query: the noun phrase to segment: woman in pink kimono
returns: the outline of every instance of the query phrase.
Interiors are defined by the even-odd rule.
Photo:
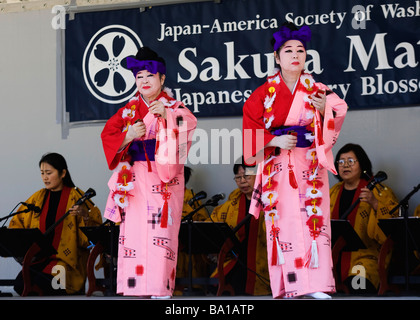
[[[190,146],[192,134],[196,126],[196,118],[182,103],[175,100],[166,90],[162,90],[165,79],[166,68],[165,61],[149,48],[143,47],[138,52],[135,58],[127,57],[127,66],[134,74],[138,91],[135,97],[108,120],[101,135],[104,150],[109,168],[114,171],[109,183],[110,192],[105,210],[104,217],[115,222],[120,222],[120,229],[117,280],[117,294],[161,298],[168,298],[172,296],[175,281],[178,246],[178,237],[184,197],[184,163]]]
[[[303,71],[306,58],[306,43],[311,37],[311,31],[306,25],[298,29],[292,24],[285,24],[273,36],[274,57],[281,69],[274,75],[269,77],[263,85],[256,89],[246,102],[243,109],[243,137],[244,154],[248,163],[258,162],[259,166],[250,213],[257,218],[261,206],[265,212],[268,258],[271,289],[274,298],[291,298],[304,295],[316,298],[331,298],[326,292],[335,292],[335,284],[332,271],[330,224],[328,170],[336,174],[331,150],[339,134],[347,109],[346,103],[322,83],[315,82],[312,76]]]

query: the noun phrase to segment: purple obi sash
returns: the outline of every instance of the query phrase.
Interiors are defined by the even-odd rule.
[[[132,159],[132,161],[146,161],[145,150],[147,153],[147,155],[150,161],[154,161],[155,157],[156,139],[151,139],[149,140],[134,140],[129,147],[128,153],[129,153]]]
[[[313,142],[313,139],[312,132],[306,129],[306,126],[283,126],[279,128],[274,128],[271,132],[271,134],[278,136],[289,134],[291,134],[288,132],[293,132],[297,134],[298,141],[297,142],[296,147],[302,148],[306,148],[311,146]],[[311,137],[311,139],[307,139],[307,137]]]

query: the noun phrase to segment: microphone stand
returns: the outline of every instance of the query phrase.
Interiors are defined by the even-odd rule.
[[[6,220],[20,213],[25,213],[30,211],[29,209],[25,209],[25,210],[20,211],[8,214],[7,216],[0,218],[0,222],[4,220]],[[0,289],[0,297],[9,297],[14,295],[11,293],[3,293]],[[2,249],[9,251],[8,249],[2,246],[1,245]],[[12,211],[16,209],[16,208],[19,204],[12,210]],[[5,222],[2,227],[3,228],[6,221]]]
[[[345,221],[348,216],[360,202],[361,201],[359,197],[346,211],[341,217],[338,218]]]
[[[192,284],[192,237],[193,217],[195,213],[196,213],[203,208],[209,205],[209,201],[205,202],[207,203],[201,205],[192,211],[181,220],[181,223],[185,221],[188,223],[188,254],[189,258],[188,265],[188,291],[186,295],[192,296],[193,295]]]
[[[114,279],[115,268],[114,261],[115,254],[114,243],[113,239],[114,240],[116,229],[117,228],[115,224],[115,223],[110,220],[108,220],[102,225],[104,225],[109,222],[110,232],[110,241],[109,246],[110,244],[110,260],[109,279],[110,277],[109,289],[105,293],[106,296],[111,296],[115,295],[114,285],[116,288],[116,285]]]
[[[401,211],[404,221],[404,226],[405,230],[404,234],[405,256],[405,273],[406,283],[405,287],[407,292],[409,291],[409,235],[414,245],[416,250],[418,251],[417,245],[413,238],[411,233],[409,229],[408,220],[408,209],[409,205],[408,202],[411,197],[420,189],[420,184],[418,184],[405,198],[398,203],[398,205],[393,208],[389,213],[391,215],[397,210],[401,207]]]
[[[32,210],[27,208],[27,209],[20,211],[16,211],[18,212],[11,213],[8,215],[4,217],[0,218],[0,222],[4,220],[8,219],[18,214],[22,213],[26,213],[32,211]]]
[[[208,206],[207,201],[205,204],[201,205],[192,211],[187,215],[183,218],[182,218],[181,222],[188,221],[192,220],[193,215],[196,213],[201,209],[206,206]]]
[[[183,218],[182,217],[181,223],[185,221],[187,221],[188,225],[188,254],[189,258],[188,267],[188,278],[189,276],[188,290],[187,295],[193,295],[192,286],[192,238],[193,218],[194,214],[198,212],[201,209],[207,206],[217,206],[219,201],[218,199],[214,199],[212,198],[208,200],[203,204],[196,208]],[[209,215],[210,217],[210,212]]]

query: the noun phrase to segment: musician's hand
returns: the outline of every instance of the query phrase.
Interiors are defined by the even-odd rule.
[[[366,202],[376,211],[378,207],[378,201],[374,195],[372,191],[367,188],[362,188],[361,191],[359,198],[360,198],[360,201]]]
[[[88,212],[84,206],[74,205],[73,207],[69,209],[71,215],[76,216],[80,216],[85,219],[87,219],[89,217]]]
[[[207,254],[206,256],[206,260],[210,263],[215,264],[217,263],[218,255],[216,254]]]

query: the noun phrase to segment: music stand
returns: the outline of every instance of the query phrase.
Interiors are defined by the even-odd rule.
[[[40,250],[34,257],[41,258],[48,257],[58,252],[52,247],[51,243],[46,243],[45,238],[41,231],[37,228],[27,229],[19,228],[13,229],[9,229],[3,226],[0,230],[0,257],[13,257],[18,263],[22,265],[22,271],[25,280],[25,262],[24,258],[30,250],[34,244],[37,244]]]
[[[91,227],[81,227],[82,232],[84,233],[93,244],[102,243],[104,248],[104,252],[111,255],[111,251],[118,252],[118,247],[119,227],[112,223],[113,224],[108,226],[103,224],[103,225]]]
[[[41,251],[35,256],[40,257],[50,256],[58,252],[53,248],[51,244],[44,244],[44,236],[41,231],[37,228],[29,229],[17,228],[19,229],[9,229],[4,227],[0,229],[0,256],[4,257],[8,257],[21,258],[25,256],[29,248],[35,243],[36,243],[41,247]]]
[[[110,255],[109,289],[107,290],[106,295],[115,295],[114,284],[114,258],[118,252],[119,225],[118,227],[111,221],[108,220],[100,226],[90,227],[81,227],[82,231],[95,246],[92,250],[88,260],[88,273],[89,289],[87,295],[90,296],[96,287],[96,280],[92,271],[96,257],[102,252]]]
[[[333,248],[337,243],[337,241],[342,237],[346,243],[340,251],[346,251],[344,252],[352,251],[356,251],[360,249],[366,249],[365,245],[356,232],[348,220],[331,219],[331,226],[332,240]]]
[[[192,277],[191,254],[215,254],[219,253],[222,246],[227,238],[232,234],[232,230],[226,223],[218,222],[211,222],[187,220],[180,223],[179,240],[184,246],[183,252],[184,251],[188,252],[189,256],[189,268],[188,273],[189,289],[188,294],[192,296]]]
[[[414,241],[412,233],[410,232],[408,212],[409,203],[409,199],[420,189],[420,184],[416,185],[412,191],[403,198],[389,213],[391,215],[398,210],[400,210],[400,216],[402,216],[404,223],[404,234],[403,232],[405,247],[405,259],[406,287],[407,292],[409,288],[409,261],[408,263],[409,255],[409,235],[417,250],[417,243],[418,242]]]
[[[191,234],[191,254],[214,254],[219,252],[221,247],[227,238],[232,232],[230,228],[226,223],[220,222],[192,221],[193,226]],[[182,222],[180,227],[179,238],[180,242],[184,245],[184,251],[187,251],[189,246],[188,241],[189,241],[188,232],[188,222]]]
[[[405,268],[405,283],[406,291],[409,291],[410,278],[409,274],[410,268],[410,257],[409,252],[412,252],[414,250],[418,250],[420,243],[420,218],[416,217],[396,217],[398,218],[383,219],[379,219],[378,225],[382,230],[387,237],[391,238],[394,248],[394,252],[404,252]]]
[[[336,281],[340,283],[337,287],[341,287],[347,293],[347,289],[344,285],[342,286],[341,276],[341,272],[337,272],[337,267],[339,259],[341,252],[349,252],[356,251],[360,249],[365,249],[366,247],[348,220],[331,219],[332,246],[332,256],[333,260],[334,268],[333,268]]]

